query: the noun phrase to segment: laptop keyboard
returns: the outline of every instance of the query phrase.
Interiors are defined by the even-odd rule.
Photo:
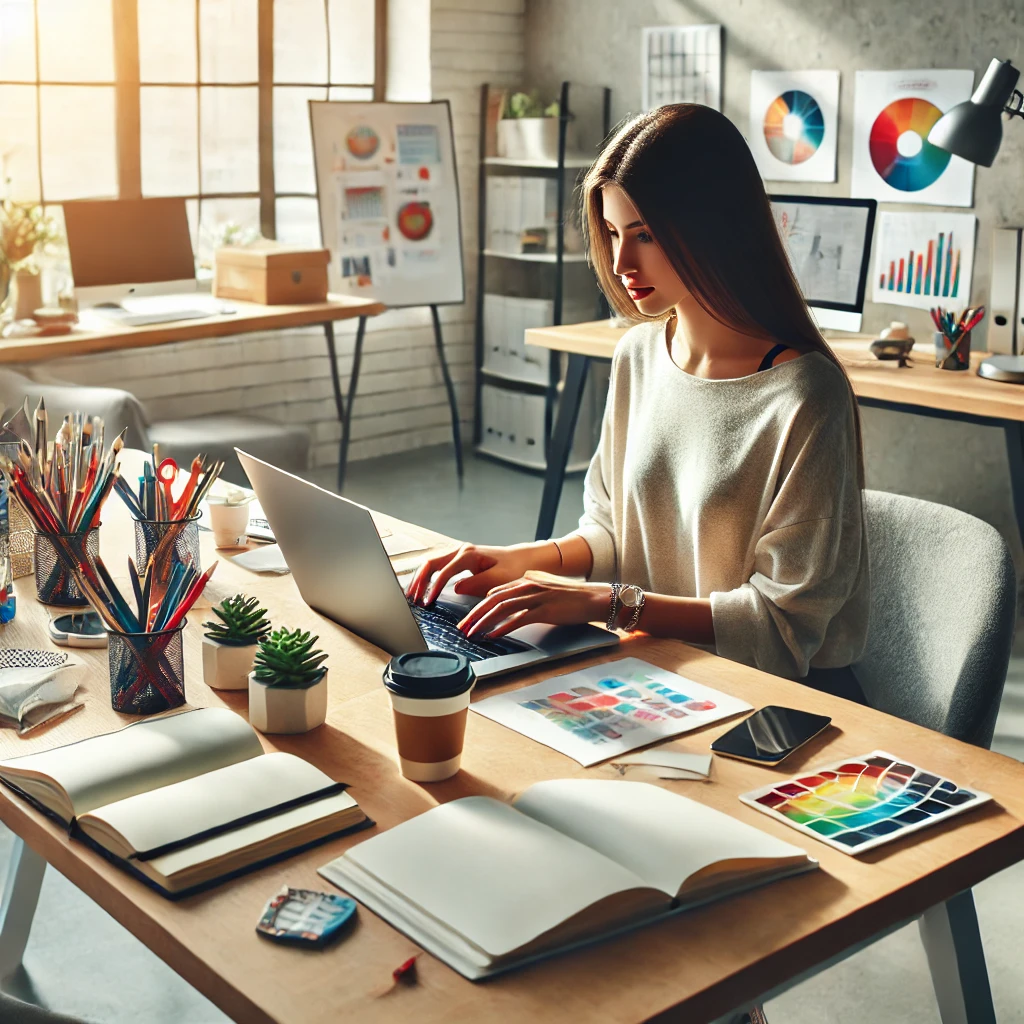
[[[457,628],[459,618],[442,608],[435,606],[427,608],[411,603],[411,608],[429,648],[463,654],[472,662],[528,649],[525,645],[513,640],[503,639],[496,641],[470,639]]]

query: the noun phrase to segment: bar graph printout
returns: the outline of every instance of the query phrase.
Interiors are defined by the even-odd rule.
[[[972,280],[976,225],[976,219],[972,214],[883,212],[879,215],[873,272],[872,301],[926,309],[937,305],[961,310],[969,304]]]

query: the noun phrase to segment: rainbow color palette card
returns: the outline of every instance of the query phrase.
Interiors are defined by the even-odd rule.
[[[476,712],[571,757],[585,767],[613,757],[698,728],[751,709],[748,703],[636,658],[626,658],[555,677],[527,687],[496,695],[470,705]]]
[[[847,854],[859,854],[964,812],[990,800],[992,796],[974,789],[961,788],[956,782],[903,761],[884,751],[875,751],[866,756],[850,758],[742,795],[741,801]]]

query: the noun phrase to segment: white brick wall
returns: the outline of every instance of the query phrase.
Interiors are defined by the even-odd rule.
[[[250,412],[283,422],[308,424],[312,435],[312,466],[336,465],[339,435],[325,341],[321,328],[285,332],[260,333],[55,361],[44,368],[54,377],[78,383],[123,387],[143,401],[151,421],[225,412]],[[451,101],[462,208],[467,295],[465,304],[440,309],[447,357],[457,393],[464,443],[472,439],[478,137],[480,84],[519,84],[523,78],[525,0],[430,0],[432,97]],[[436,357],[428,308],[388,312],[368,322],[358,392],[353,412],[350,459],[367,458],[451,440],[450,422],[444,385]],[[346,394],[355,332],[355,322],[336,324],[339,369]]]

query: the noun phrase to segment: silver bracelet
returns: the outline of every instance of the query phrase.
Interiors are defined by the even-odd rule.
[[[606,627],[609,631],[613,631],[615,627],[614,623],[619,611],[619,594],[621,590],[621,584],[614,582],[610,584],[611,592],[609,611]]]

